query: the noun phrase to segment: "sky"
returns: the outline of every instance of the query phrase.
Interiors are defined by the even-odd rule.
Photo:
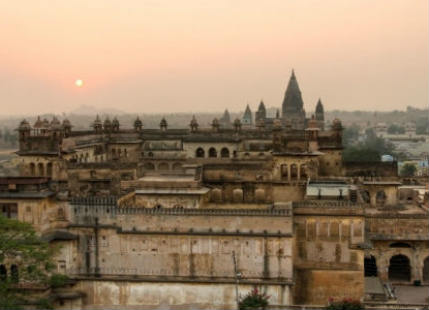
[[[326,110],[403,110],[408,106],[424,108],[428,105],[428,71],[429,63],[428,0],[418,0],[181,0],[34,0],[18,1],[0,0],[0,115],[71,112],[83,105],[89,105],[98,109],[117,109],[129,113],[200,112],[242,111],[248,103],[254,111],[262,98],[268,107],[280,107],[291,72],[294,68],[302,92],[306,112],[314,110],[318,97],[322,99]],[[82,80],[82,87],[75,86],[78,79]]]

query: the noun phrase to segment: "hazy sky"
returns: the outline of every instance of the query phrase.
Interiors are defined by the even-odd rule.
[[[14,114],[70,111],[84,104],[102,108],[115,108],[128,112],[221,111],[225,108],[235,111],[243,110],[247,102],[254,110],[262,98],[268,106],[280,106],[292,67],[294,68],[301,88],[307,112],[312,111],[319,96],[327,109],[364,110],[404,109],[409,105],[426,108],[428,100],[428,0],[422,0],[205,0],[32,0],[20,1],[0,0],[0,114]],[[83,79],[82,88],[75,85],[76,79]]]

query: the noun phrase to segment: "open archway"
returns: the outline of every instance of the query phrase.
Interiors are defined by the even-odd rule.
[[[372,256],[366,257],[364,259],[364,273],[365,277],[375,277],[378,275],[378,271],[375,257],[371,255]]]
[[[404,255],[400,254],[393,256],[390,260],[389,264],[388,275],[390,281],[399,281],[403,282],[405,281],[409,282],[411,279],[411,270],[410,261],[408,257]]]
[[[199,147],[199,149],[198,147],[195,153],[195,156],[198,158],[204,158],[205,156],[205,152],[203,148]]]
[[[225,147],[221,149],[221,157],[224,158],[228,158],[230,157],[230,153],[228,148]]]
[[[217,156],[217,152],[215,148],[211,147],[209,150],[209,157],[212,158],[216,158]]]

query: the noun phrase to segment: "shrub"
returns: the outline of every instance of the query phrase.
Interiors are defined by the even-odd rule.
[[[258,289],[254,287],[254,289],[241,299],[239,303],[239,308],[242,309],[264,309],[268,304],[268,300],[271,296],[268,296],[264,293],[259,293]]]
[[[332,297],[331,299],[330,297],[328,306],[325,308],[328,310],[360,310],[365,309],[363,305],[360,301],[351,299],[349,298],[345,298],[341,300],[335,301]]]

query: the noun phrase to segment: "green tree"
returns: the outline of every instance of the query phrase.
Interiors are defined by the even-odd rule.
[[[414,176],[417,170],[416,166],[415,165],[410,163],[407,163],[403,165],[400,171],[400,174],[401,176],[410,177]]]
[[[404,134],[405,132],[405,128],[401,126],[393,124],[392,124],[388,127],[387,132],[390,134]]]
[[[360,127],[354,124],[350,126],[345,128],[343,132],[343,144],[346,146],[352,144],[358,140],[359,136]]]
[[[52,274],[53,265],[52,260],[56,250],[47,243],[40,239],[30,224],[7,218],[0,215],[0,309],[19,309],[22,305],[30,303],[45,307],[49,306],[44,299],[39,299],[34,296],[27,296],[28,293],[20,286],[23,284],[48,288],[50,287],[51,279],[58,277]]]

